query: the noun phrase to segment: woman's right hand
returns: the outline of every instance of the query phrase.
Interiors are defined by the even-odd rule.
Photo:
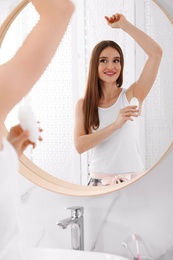
[[[120,128],[128,121],[134,121],[133,117],[138,117],[139,115],[139,109],[138,111],[137,106],[129,106],[125,107],[121,109],[120,110],[117,118],[115,122],[114,123],[115,127],[116,125],[116,129],[119,128]]]
[[[124,23],[125,22],[127,21],[124,15],[117,13],[109,17],[107,16],[105,16],[105,18],[109,26],[113,28],[122,28]]]

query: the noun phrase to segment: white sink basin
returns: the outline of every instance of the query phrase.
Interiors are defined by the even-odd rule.
[[[46,248],[30,248],[27,254],[28,259],[31,260],[76,260],[121,260],[130,260],[127,258],[116,255],[104,253],[90,252],[84,251],[66,250],[62,249]]]

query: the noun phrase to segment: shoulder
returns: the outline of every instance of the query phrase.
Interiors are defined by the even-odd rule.
[[[76,108],[81,109],[83,108],[84,98],[80,98],[80,100],[79,98],[76,104]]]
[[[84,98],[81,98],[77,100],[75,108],[75,115],[78,116],[82,115],[83,113],[83,108]]]

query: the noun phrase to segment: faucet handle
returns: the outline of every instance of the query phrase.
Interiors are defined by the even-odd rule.
[[[84,208],[80,206],[71,206],[73,207],[68,207],[65,209],[70,210],[71,210],[71,216],[74,218],[78,218],[83,216],[84,212]]]

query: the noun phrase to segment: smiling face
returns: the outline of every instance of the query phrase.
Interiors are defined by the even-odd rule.
[[[121,71],[120,55],[118,51],[114,48],[109,46],[104,49],[103,50],[100,54],[99,59],[98,72],[99,78],[102,82],[109,83],[116,83],[118,78],[119,78]]]

